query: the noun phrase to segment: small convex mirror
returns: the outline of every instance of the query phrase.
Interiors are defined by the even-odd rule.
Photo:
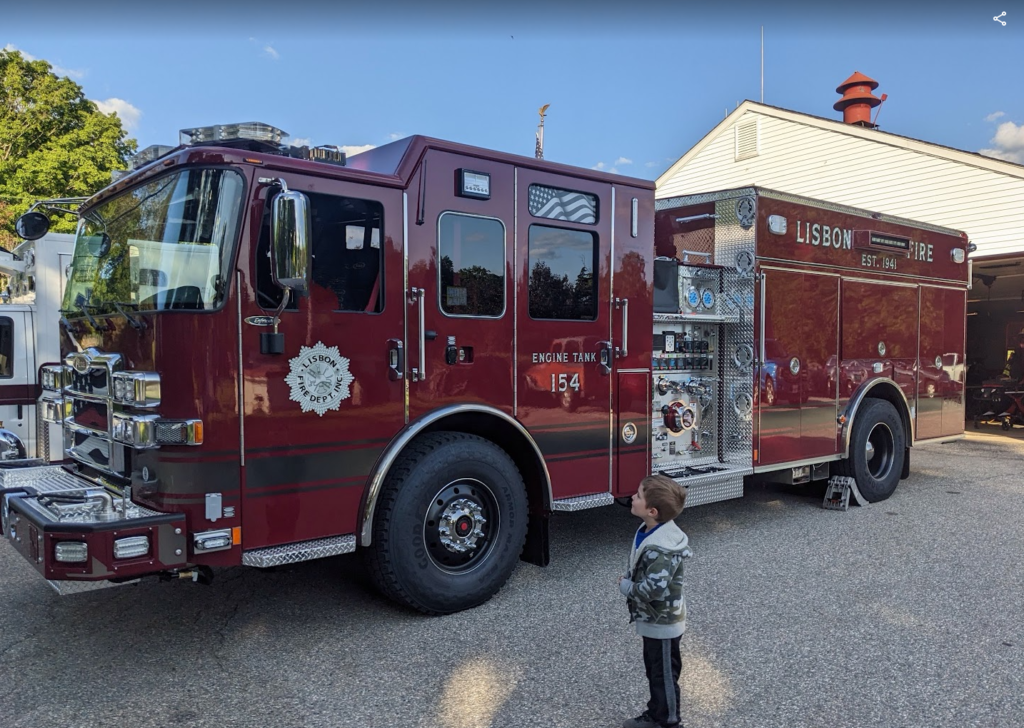
[[[32,241],[40,239],[48,232],[50,223],[49,219],[44,213],[34,212],[28,212],[19,217],[15,225],[17,234],[22,238],[26,240]]]

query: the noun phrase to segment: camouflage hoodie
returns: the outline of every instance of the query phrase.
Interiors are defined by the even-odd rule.
[[[672,521],[667,521],[642,541],[640,545],[631,549],[627,579],[620,582],[620,590],[627,599],[631,622],[635,622],[637,634],[641,636],[662,639],[678,637],[685,631],[686,607],[683,586],[683,561],[691,555],[687,535]]]

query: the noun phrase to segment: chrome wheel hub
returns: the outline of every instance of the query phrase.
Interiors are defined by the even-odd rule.
[[[483,528],[487,521],[479,504],[467,498],[460,498],[450,503],[441,515],[438,527],[438,532],[441,544],[449,551],[456,554],[465,554],[475,549],[479,540],[485,536]]]

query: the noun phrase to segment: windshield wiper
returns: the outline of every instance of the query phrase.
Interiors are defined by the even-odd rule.
[[[99,328],[99,324],[91,315],[87,309],[90,308],[98,308],[98,307],[87,304],[83,296],[79,294],[74,301],[74,305],[87,319],[95,330]]]
[[[134,330],[141,331],[147,328],[144,317],[140,314],[138,321],[121,307],[128,306],[135,307],[138,311],[138,303],[110,301],[109,303],[127,320]]]

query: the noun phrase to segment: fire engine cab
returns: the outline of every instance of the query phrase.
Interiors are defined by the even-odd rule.
[[[40,410],[62,426],[68,465],[2,471],[3,534],[61,592],[156,575],[204,579],[212,566],[266,567],[362,549],[375,581],[386,595],[427,613],[446,613],[480,604],[502,587],[519,559],[546,565],[549,514],[603,505],[633,494],[642,476],[663,471],[689,488],[688,506],[736,497],[753,477],[805,482],[835,471],[853,476],[869,500],[886,498],[904,474],[913,442],[962,434],[962,371],[938,375],[942,355],[962,352],[967,239],[955,232],[754,189],[656,202],[650,182],[416,136],[346,158],[334,148],[290,148],[274,127],[254,123],[184,130],[179,144],[96,195],[82,207],[62,330],[63,364],[42,368]]]

